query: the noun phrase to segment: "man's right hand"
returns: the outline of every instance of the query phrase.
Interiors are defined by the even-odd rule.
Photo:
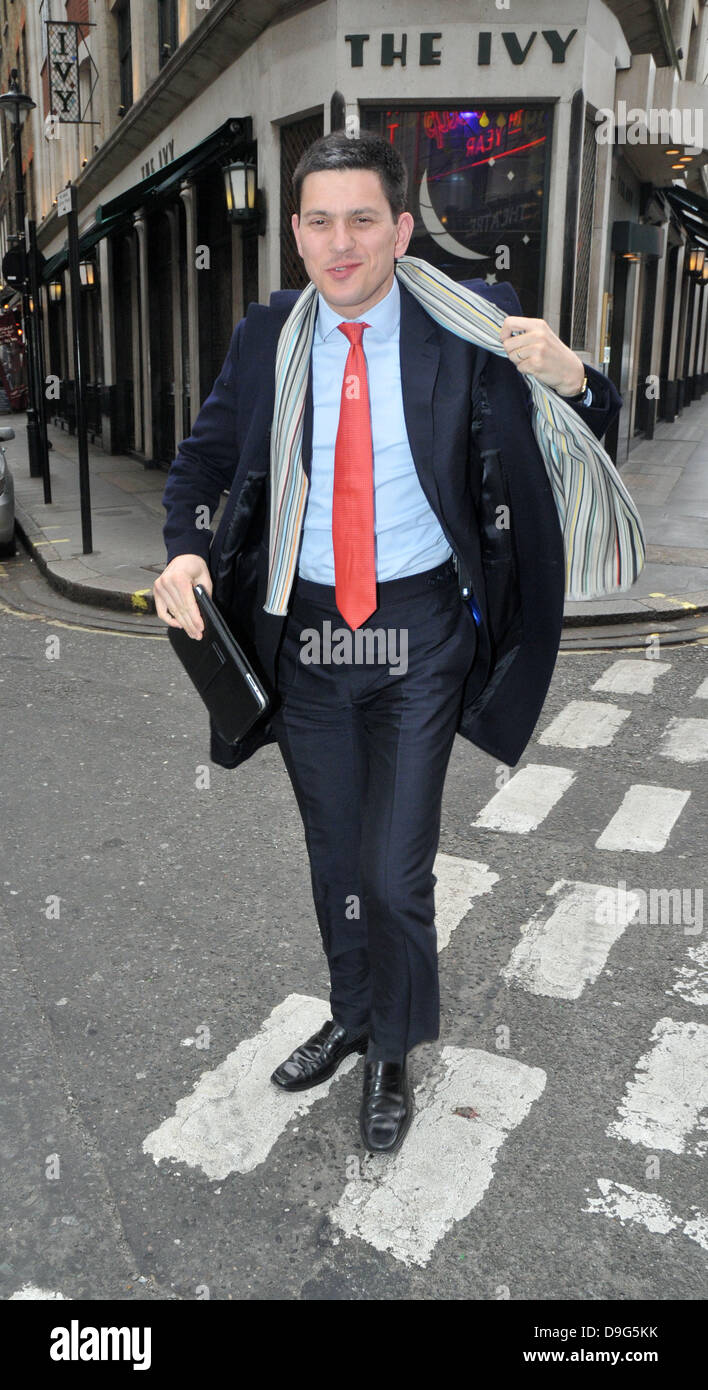
[[[153,585],[153,594],[158,617],[172,627],[182,627],[191,638],[201,638],[204,630],[204,623],[193,590],[193,585],[199,583],[211,597],[212,591],[212,580],[207,564],[200,555],[184,554],[176,557],[169,563]]]

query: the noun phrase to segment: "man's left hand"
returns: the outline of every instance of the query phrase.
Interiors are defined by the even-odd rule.
[[[585,370],[582,360],[559,339],[545,320],[518,316],[507,316],[500,328],[501,340],[509,358],[522,374],[530,373],[542,383],[565,396],[576,395],[581,391]]]

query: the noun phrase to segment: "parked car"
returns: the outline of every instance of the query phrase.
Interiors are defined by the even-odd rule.
[[[0,555],[14,555],[16,550],[15,535],[15,517],[14,486],[13,477],[6,458],[3,442],[15,438],[15,431],[10,427],[1,427],[0,432]]]

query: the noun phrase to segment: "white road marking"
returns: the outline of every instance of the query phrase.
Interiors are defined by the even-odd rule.
[[[699,1213],[688,1221],[675,1215],[667,1201],[655,1193],[641,1191],[624,1184],[598,1177],[597,1184],[602,1194],[601,1198],[590,1198],[584,1211],[619,1219],[623,1225],[627,1221],[643,1225],[652,1234],[667,1234],[676,1229],[708,1250],[708,1218]]]
[[[453,931],[470,911],[473,898],[491,893],[494,883],[499,881],[500,875],[490,870],[488,865],[480,862],[438,852],[434,864],[434,870],[437,880],[435,887],[436,924],[438,953],[448,945]]]
[[[60,1300],[67,1301],[65,1295],[60,1292],[40,1288],[40,1287],[27,1284],[9,1296],[9,1301],[41,1301]]]
[[[708,942],[688,950],[689,958],[694,962],[693,966],[684,966],[676,969],[677,979],[671,990],[666,993],[676,993],[688,1004],[700,1006],[708,1006]]]
[[[660,755],[684,763],[691,763],[708,760],[708,719],[672,717],[664,733],[663,741],[659,748]]]
[[[201,1169],[210,1179],[221,1179],[233,1172],[248,1172],[262,1163],[293,1118],[306,1113],[329,1092],[330,1087],[363,1059],[356,1053],[347,1057],[331,1079],[309,1090],[293,1093],[281,1091],[269,1080],[270,1074],[295,1048],[319,1028],[330,1015],[329,1005],[321,999],[292,993],[272,1011],[255,1035],[244,1040],[215,1069],[202,1073],[191,1094],[178,1101],[174,1113],[143,1140],[142,1151],[151,1154],[156,1163],[165,1157]]]
[[[649,784],[632,784],[626,793],[621,804],[595,843],[595,847],[614,851],[659,852],[665,848],[672,830],[682,810],[690,796],[690,791]]]
[[[564,767],[530,763],[512,776],[482,809],[472,826],[516,833],[526,833],[541,824],[575,779],[575,773]]]
[[[329,1216],[332,1223],[349,1237],[356,1236],[405,1264],[425,1266],[439,1240],[481,1201],[493,1178],[496,1158],[507,1135],[521,1123],[545,1088],[546,1072],[508,1057],[479,1050],[445,1046],[436,1065],[415,1090],[415,1115],[402,1147],[395,1155],[373,1155],[363,1170],[365,1175],[349,1182]],[[477,1111],[474,1117],[454,1113],[457,1108]]]
[[[609,1137],[625,1139],[653,1150],[662,1149],[678,1154],[686,1152],[688,1137],[697,1132],[708,1134],[708,1026],[691,1022],[677,1022],[665,1016],[656,1023],[650,1041],[655,1045],[639,1059],[635,1077],[628,1084],[618,1109],[619,1119],[612,1122],[606,1131]],[[701,1138],[690,1151],[703,1154],[708,1144]]]
[[[613,704],[588,701],[571,701],[555,718],[537,740],[539,744],[573,748],[604,747],[611,743],[617,731],[631,714],[630,710],[623,709]]]
[[[295,1047],[316,1031],[330,1014],[326,1001],[292,993],[268,1017],[256,1035],[241,1042],[214,1070],[203,1073],[191,1094],[178,1101],[174,1113],[145,1138],[142,1148],[158,1162],[165,1157],[203,1170],[209,1178],[220,1179],[232,1172],[248,1172],[263,1162],[294,1117],[305,1113],[327,1095],[332,1084],[354,1067],[360,1059],[356,1053],[345,1060],[332,1079],[306,1092],[290,1093],[278,1091],[269,1078],[272,1071]],[[439,951],[448,944],[452,933],[469,910],[474,897],[489,893],[499,878],[486,864],[438,853],[433,867],[436,875],[436,923]],[[186,1037],[181,1046],[191,1045],[194,1040]]]
[[[658,677],[671,669],[671,663],[644,658],[642,659],[623,659],[613,662],[590,688],[597,691],[618,694],[653,694],[654,683]]]
[[[708,677],[702,681],[702,682],[694,694],[694,698],[708,699]]]
[[[640,903],[637,894],[598,884],[560,879],[548,891],[547,896],[560,895],[551,916],[544,921],[545,907],[521,928],[522,937],[500,974],[509,983],[519,984],[531,994],[577,1000],[587,984],[596,980],[605,966],[611,947],[638,913]]]

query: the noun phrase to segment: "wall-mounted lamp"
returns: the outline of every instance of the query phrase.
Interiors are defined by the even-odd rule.
[[[61,301],[63,290],[63,286],[62,281],[57,279],[48,283],[48,291],[50,302],[57,303]]]
[[[224,168],[224,175],[228,220],[243,225],[257,227],[259,235],[265,234],[265,203],[263,193],[257,186],[257,174],[255,165],[245,161],[235,161]]]
[[[696,246],[692,246],[689,251],[688,264],[688,274],[698,279],[701,279],[705,260],[705,250]]]
[[[93,288],[95,284],[95,265],[93,261],[88,260],[84,260],[79,262],[80,277],[82,287],[89,288]]]

